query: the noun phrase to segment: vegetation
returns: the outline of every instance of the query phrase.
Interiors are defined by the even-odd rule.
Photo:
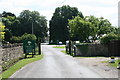
[[[89,42],[89,36],[92,36],[95,32],[96,29],[95,28],[93,24],[88,21],[87,21],[83,19],[78,16],[77,17],[73,18],[75,19],[69,20],[69,24],[71,32],[70,31],[71,35],[70,33],[72,40],[77,41],[75,40],[79,40],[81,42],[85,41],[88,42]]]
[[[10,37],[10,42],[13,43],[22,43],[23,40],[36,40],[38,38],[33,34],[28,34],[26,33],[20,37],[18,36],[19,37],[13,36],[12,37],[11,39]]]
[[[0,21],[0,43],[4,38],[4,33],[6,32],[3,32],[5,27]]]
[[[65,46],[55,46],[52,48],[65,48]]]
[[[44,16],[42,16],[38,13],[40,12],[34,11],[33,11],[26,10],[22,11],[18,17],[14,16],[16,15],[10,12],[5,12],[5,10],[2,14],[3,18],[2,16],[2,21],[6,27],[5,30],[5,41],[10,42],[12,40],[16,39],[15,41],[19,42],[20,38],[19,40],[19,36],[21,36],[25,34],[25,33],[30,34],[34,34],[38,39],[38,37],[42,39],[44,42],[45,37],[47,37],[47,32],[48,30],[47,25],[47,21]]]
[[[109,61],[103,61],[100,63],[108,63],[108,66],[117,67],[119,62],[120,62],[120,60],[118,59],[114,61],[116,62],[114,63],[109,63]]]
[[[7,70],[1,74],[0,75],[1,76],[3,77],[1,78],[8,78],[14,73],[21,68],[27,64],[31,63],[38,60],[42,59],[43,55],[35,55],[35,57],[31,58],[29,58],[21,60],[14,65],[12,66]]]
[[[114,40],[118,40],[119,38],[117,37],[119,36],[113,33],[109,33],[111,34],[108,34],[105,36],[101,38],[101,43],[107,45],[109,42],[110,44],[110,41]]]
[[[79,40],[81,42],[94,42],[96,40],[101,39],[99,38],[103,36],[102,35],[110,33],[115,31],[115,30],[111,25],[111,24],[108,20],[103,18],[104,17],[97,18],[93,16],[86,16],[85,18],[81,18],[78,16],[77,16],[71,20],[69,20],[70,31],[71,31],[70,33],[72,40]]]
[[[64,53],[67,54],[65,50],[60,51]]]
[[[50,33],[50,41],[54,43],[57,43],[58,40],[63,42],[63,43],[67,40],[69,39],[69,32],[68,23],[68,19],[72,19],[74,17],[78,15],[82,18],[83,18],[83,14],[81,12],[80,13],[76,7],[70,7],[69,5],[67,6],[57,7],[55,10],[55,12],[53,14],[52,18],[51,18],[49,26],[50,26],[50,31],[49,29]]]

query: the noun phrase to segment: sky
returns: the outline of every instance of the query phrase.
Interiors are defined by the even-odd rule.
[[[4,12],[3,11],[10,12],[14,13],[17,16],[19,16],[20,12],[22,12],[24,10],[38,11],[42,16],[46,16],[46,18],[48,21],[49,23],[49,21],[53,15],[54,12],[57,7],[60,7],[64,5],[68,5],[72,7],[77,7],[79,11],[81,11],[82,12],[84,16],[88,16],[93,15],[96,17],[104,17],[104,18],[109,20],[112,24],[114,26],[118,26],[118,4],[119,0],[0,0],[0,13]]]

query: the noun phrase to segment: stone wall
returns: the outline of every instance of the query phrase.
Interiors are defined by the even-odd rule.
[[[0,47],[0,74],[2,71],[2,47]]]
[[[1,64],[2,63],[3,70],[5,70],[10,66],[20,59],[21,58],[23,57],[23,49],[21,44],[10,44],[8,45],[3,45],[3,48],[0,50],[2,50],[0,56],[0,57],[2,60]]]

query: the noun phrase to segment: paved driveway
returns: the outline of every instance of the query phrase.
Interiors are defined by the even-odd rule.
[[[42,53],[44,54],[44,58],[43,59],[29,64],[25,66],[19,70],[14,74],[10,77],[13,78],[102,78],[102,77],[93,71],[88,68],[87,67],[87,66],[80,65],[74,58],[59,51],[59,50],[55,48],[54,49],[52,45],[42,45]]]

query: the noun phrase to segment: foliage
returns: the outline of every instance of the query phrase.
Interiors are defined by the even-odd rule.
[[[108,34],[105,36],[101,38],[101,43],[106,45],[110,43],[110,41],[114,40],[118,40],[118,35],[114,34],[115,33],[111,33],[109,34]]]
[[[78,15],[83,18],[83,16],[81,12],[80,13],[76,7],[70,7],[69,5],[65,6],[65,5],[61,7],[58,7],[56,8],[54,13],[53,14],[52,18],[51,18],[49,26],[50,26],[50,30],[49,28],[50,34],[50,41],[57,42],[58,40],[63,42],[63,43],[67,40],[69,39],[69,28],[67,27],[68,25],[68,19],[72,19],[74,17]]]
[[[96,29],[95,28],[95,33],[92,37],[92,41],[93,39],[94,41],[100,38],[102,35],[107,34],[113,32],[114,32],[114,27],[110,25],[112,24],[108,21],[109,20],[102,18],[104,17],[97,18],[94,16],[86,16],[85,19],[86,20],[92,23]]]
[[[5,41],[10,42],[10,38],[12,38],[12,34],[11,30],[10,30],[6,28],[5,31]]]
[[[31,34],[28,34],[27,33],[23,34],[20,38],[20,36],[12,36],[12,38],[10,38],[10,42],[13,43],[20,43],[24,40],[36,40],[37,39],[35,35]]]
[[[21,12],[18,18],[18,19],[20,22],[20,24],[17,29],[18,32],[16,33],[19,34],[15,36],[20,36],[24,34],[25,33],[31,34],[32,32],[32,26],[33,28],[33,34],[37,35],[36,36],[36,37],[40,37],[42,39],[47,36],[47,32],[48,30],[47,25],[47,21],[44,16],[41,16],[38,11],[33,11],[25,10]]]
[[[89,36],[90,36],[94,35],[95,31],[95,28],[93,24],[88,21],[86,21],[78,16],[77,17],[73,18],[75,19],[69,20],[70,31],[71,29],[70,33],[72,40],[78,40],[82,42],[85,41],[85,42],[89,42]]]
[[[5,33],[6,31],[5,36],[5,41],[11,42],[10,41],[12,40],[9,40],[13,37],[11,36],[21,36],[26,33],[31,34],[32,32],[32,26],[33,28],[33,32],[36,36],[42,38],[40,39],[45,39],[43,38],[47,37],[47,32],[48,30],[47,25],[47,21],[44,16],[42,16],[38,13],[40,12],[34,11],[24,10],[24,12],[23,10],[17,18],[13,13],[9,12],[5,12],[5,11],[1,14],[3,15],[2,19],[2,22],[5,24],[6,28]]]
[[[13,36],[16,31],[14,31],[16,25],[14,24],[18,24],[15,22],[17,21],[16,17],[13,13],[9,12],[5,12],[5,11],[1,14],[3,15],[2,20],[2,21],[5,25],[6,26],[5,31],[5,41],[6,41],[10,42],[10,38]]]
[[[100,37],[101,37],[105,34],[111,33],[111,32],[115,33],[116,32],[114,27],[112,26],[111,25],[111,24],[108,20],[103,18],[104,17],[97,18],[93,16],[87,16],[84,18],[80,18],[78,15],[77,17],[73,18],[75,19],[69,20],[69,24],[71,32],[70,35],[71,33],[72,40],[78,40],[82,42],[92,42],[96,40],[100,39]]]
[[[0,40],[1,42],[4,38],[4,36],[5,32],[3,32],[5,27],[0,21]]]
[[[29,34],[25,33],[25,34],[21,36],[22,40],[36,40],[37,39],[35,35],[31,34]]]
[[[18,36],[19,37],[14,36],[13,35],[11,39],[10,37],[10,42],[13,43],[20,43],[22,40],[22,38]]]

